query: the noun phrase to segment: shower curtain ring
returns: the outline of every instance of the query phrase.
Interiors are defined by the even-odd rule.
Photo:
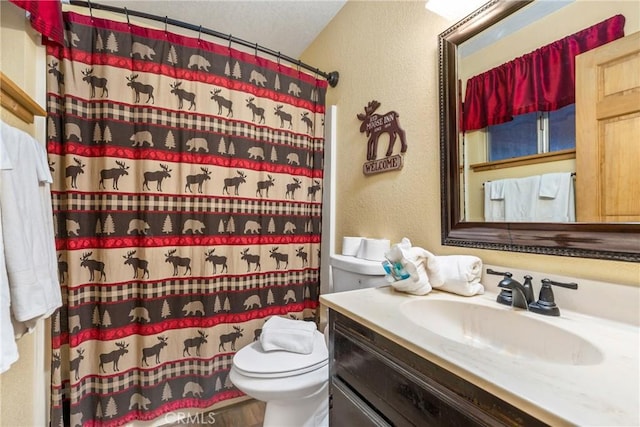
[[[198,43],[200,43],[201,39],[201,35],[202,25],[199,26],[198,35]]]
[[[129,15],[128,11],[126,7],[124,7],[125,15],[126,13],[127,24],[130,25],[130,22]]]
[[[256,41],[255,46],[254,56],[257,57],[258,55],[258,44]]]
[[[231,34],[229,34],[228,43],[229,41],[228,45],[228,49],[231,50],[232,41],[233,37]]]
[[[91,18],[93,19],[92,8],[91,1],[89,0],[87,0],[87,3],[88,5]]]
[[[165,33],[169,32],[168,31],[168,16],[165,16]]]

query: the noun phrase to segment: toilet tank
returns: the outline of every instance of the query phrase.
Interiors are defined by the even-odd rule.
[[[339,292],[367,288],[376,287],[388,284],[385,278],[385,271],[380,261],[372,261],[352,256],[348,256],[336,254],[331,256],[330,262],[333,285],[333,292]]]

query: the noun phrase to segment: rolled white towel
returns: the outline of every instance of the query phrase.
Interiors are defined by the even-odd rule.
[[[309,354],[313,352],[314,340],[314,332],[317,328],[314,322],[310,322],[299,320],[289,319],[277,316],[272,316],[263,326],[260,338],[260,342],[264,351],[286,351],[304,354]]]
[[[480,258],[468,255],[450,255],[448,256],[432,256],[428,258],[427,265],[427,272],[432,286],[437,289],[454,293],[465,296],[470,296],[484,293],[484,287],[480,282],[482,270],[482,262]]]
[[[432,291],[432,287],[429,282],[428,277],[424,268],[422,265],[413,267],[413,273],[410,272],[412,268],[410,263],[404,266],[407,271],[411,273],[409,278],[392,282],[391,286],[398,291],[409,293],[415,295],[425,295]]]

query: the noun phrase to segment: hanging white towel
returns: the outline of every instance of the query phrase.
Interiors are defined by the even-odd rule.
[[[504,180],[497,180],[495,181],[488,181],[484,183],[484,218],[486,222],[501,222],[505,220],[504,184]]]
[[[540,179],[540,185],[539,196],[535,208],[535,220],[541,222],[575,222],[575,204],[574,181],[571,173],[567,172],[565,173],[555,173],[543,174]]]
[[[14,333],[11,319],[10,304],[10,295],[9,282],[6,270],[4,250],[4,246],[0,244],[0,373],[4,372],[9,369],[10,365],[16,361],[19,357],[18,350],[14,337]],[[4,146],[0,142],[0,175],[4,170],[8,171],[13,168],[8,155],[4,150]],[[2,242],[2,221],[0,220],[0,243]],[[0,218],[2,218],[1,204],[0,206]]]
[[[44,147],[29,135],[0,121],[0,151],[4,167],[0,172],[0,209],[2,213],[2,233],[0,243],[3,247],[6,275],[8,279],[11,313],[14,319],[14,334],[18,335],[31,329],[37,320],[51,315],[62,303],[57,273],[57,262],[53,229],[53,219],[49,186],[52,180]]]
[[[313,352],[315,336],[315,332],[317,328],[314,322],[310,322],[285,318],[277,316],[273,316],[264,323],[259,339],[264,351],[274,351],[278,350],[304,354],[309,354]]]
[[[490,192],[489,190],[491,200],[504,200],[504,196],[505,180],[499,179],[501,180],[492,181],[494,182],[489,181],[490,185]]]
[[[560,179],[562,174],[556,173],[542,174],[541,177],[539,195],[540,198],[555,198],[560,188]]]
[[[530,177],[511,179],[506,179],[504,188],[505,210],[505,221],[510,222],[536,222],[535,213],[540,187],[540,175],[530,176]]]

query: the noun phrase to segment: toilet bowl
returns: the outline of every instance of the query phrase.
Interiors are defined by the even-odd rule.
[[[229,378],[237,388],[249,396],[266,403],[263,427],[321,427],[328,426],[328,381],[329,375],[327,347],[323,333],[315,331],[314,338],[314,351],[310,354],[303,354],[284,351],[264,351],[259,341],[254,342],[238,351],[234,356]]]
[[[238,351],[234,356],[229,378],[236,387],[247,395],[255,399],[266,402],[266,406],[263,427],[328,427],[328,402],[329,374],[327,342],[324,337],[328,336],[326,328],[324,335],[318,331],[314,331],[314,345],[312,354],[303,354],[284,351],[264,351],[258,340]],[[331,255],[331,263],[334,292],[339,292],[383,285],[387,283],[385,279],[385,272],[380,262],[363,259],[351,256]]]

